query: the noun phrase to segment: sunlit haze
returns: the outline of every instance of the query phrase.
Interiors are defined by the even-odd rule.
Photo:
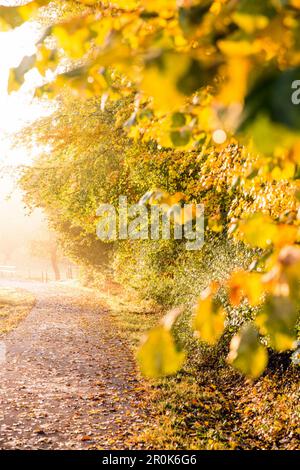
[[[17,186],[16,177],[16,168],[22,164],[29,165],[35,155],[29,153],[25,147],[13,148],[14,135],[26,125],[50,111],[46,104],[33,99],[35,85],[39,83],[40,77],[36,70],[27,74],[20,91],[9,94],[7,90],[9,73],[10,68],[18,67],[24,57],[33,55],[35,51],[35,43],[41,33],[38,27],[26,22],[23,26],[11,31],[0,34],[0,168],[0,215],[1,219],[0,228],[0,265],[6,263],[5,254],[7,247],[12,248],[13,255],[7,262],[18,265],[26,256],[26,243],[21,243],[45,236],[45,225],[41,212],[36,210],[30,217],[22,199],[22,195]]]

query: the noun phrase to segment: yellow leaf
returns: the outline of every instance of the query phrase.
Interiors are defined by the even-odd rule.
[[[233,57],[228,60],[227,64],[220,69],[220,74],[223,74],[226,79],[225,85],[221,89],[218,99],[222,104],[227,105],[231,105],[234,103],[243,103],[247,91],[248,77],[250,69],[250,62],[248,58]]]
[[[295,173],[295,164],[292,162],[290,162],[286,161],[283,168],[277,166],[272,170],[271,174],[275,181],[276,180],[282,180],[289,179],[293,178],[293,177]]]
[[[279,249],[284,247],[285,246],[294,244],[297,240],[298,236],[298,227],[294,226],[295,225],[280,224],[277,229],[277,233],[273,241],[274,245]]]
[[[271,218],[262,214],[258,213],[242,221],[239,225],[239,234],[241,237],[241,239],[251,246],[256,247],[262,248],[266,248],[271,245],[276,238],[278,230],[275,224],[273,223]]]
[[[90,35],[89,29],[85,27],[81,28],[74,28],[74,30],[69,26],[73,25],[64,25],[62,26],[55,26],[53,29],[53,34],[57,39],[60,47],[64,49],[67,54],[73,59],[78,59],[82,57],[87,51],[89,46],[86,45],[86,42]]]
[[[225,314],[224,310],[221,306],[217,304],[213,296],[213,293],[211,289],[207,289],[207,290],[203,292],[201,297],[198,302],[195,311],[195,315],[193,325],[195,331],[199,338],[204,341],[213,346],[218,341],[222,334],[224,330]]]
[[[234,305],[239,305],[243,298],[246,297],[252,306],[258,305],[261,301],[262,295],[264,291],[262,280],[262,275],[258,273],[254,273],[243,271],[235,271],[231,276],[228,282],[230,302]]]
[[[140,2],[145,8],[146,9],[150,11],[156,11],[167,10],[171,9],[172,10],[176,9],[176,0],[150,0],[152,1],[146,0],[141,0]]]
[[[290,4],[294,7],[298,9],[300,9],[300,0],[290,0]]]
[[[257,54],[260,50],[260,46],[258,42],[251,42],[247,40],[223,40],[218,42],[218,46],[222,53],[223,53],[227,56],[232,57],[246,57]]]
[[[151,377],[156,377],[172,375],[176,373],[183,365],[185,358],[184,352],[179,352],[176,348],[171,332],[165,326],[156,326],[148,335],[144,343],[139,350],[137,357],[142,373],[146,376]]]
[[[181,107],[185,100],[184,95],[178,90],[177,85],[179,79],[186,72],[189,62],[189,57],[182,55],[168,53],[170,54],[165,54],[158,60],[151,61],[144,69],[141,87],[144,92],[154,100],[154,106],[156,110],[164,113],[168,113]]]
[[[37,1],[32,1],[30,2],[26,5],[21,6],[18,8],[18,12],[22,19],[26,21],[28,20],[32,20],[37,13],[39,12],[39,8],[45,6],[49,3],[49,0],[35,0]]]
[[[260,343],[258,333],[256,329],[251,323],[243,327],[239,333],[233,337],[230,347],[230,352],[228,356],[228,362],[241,372],[246,375],[252,378],[256,378],[260,376],[266,368],[268,360],[267,348]]]
[[[245,31],[250,34],[254,33],[257,30],[261,30],[267,27],[269,23],[269,18],[263,15],[256,15],[241,13],[235,12],[232,17],[235,22],[235,23],[239,25]]]

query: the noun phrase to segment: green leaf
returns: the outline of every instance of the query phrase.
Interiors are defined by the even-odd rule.
[[[165,326],[158,326],[150,331],[144,343],[139,350],[137,357],[142,373],[146,376],[155,378],[156,377],[166,376],[175,374],[183,365],[185,358],[185,353],[177,350],[171,333]]]
[[[186,118],[184,114],[179,112],[175,112],[177,113],[173,113],[172,118],[172,127],[174,127],[176,128],[184,126],[186,123]]]
[[[278,296],[269,296],[267,299],[261,311],[256,319],[256,323],[258,326],[261,333],[268,336],[271,346],[279,352],[293,349],[296,341],[296,324],[299,317],[298,310],[292,301],[288,297]]]
[[[300,122],[300,106],[294,104],[292,98],[294,90],[292,87],[293,82],[299,79],[300,68],[296,67],[282,72],[275,71],[267,73],[261,78],[259,78],[246,97],[243,119],[239,130],[252,138],[256,148],[262,153],[272,154],[275,148],[279,147],[290,148],[299,136]]]
[[[183,31],[187,34],[191,33],[201,22],[204,16],[209,10],[211,6],[211,0],[205,0],[197,4],[193,5],[189,8],[183,7],[183,6],[179,8],[179,23]]]
[[[267,27],[271,18],[276,14],[276,10],[273,6],[271,1],[257,2],[257,0],[241,0],[238,5],[237,11],[233,15],[233,19],[238,26],[243,29],[248,33],[251,34],[258,30],[263,29]]]
[[[184,146],[188,144],[190,140],[191,136],[191,134],[190,130],[186,129],[182,129],[184,130],[172,131],[170,135],[172,143],[176,146]]]
[[[230,347],[230,352],[228,358],[228,362],[241,372],[246,375],[252,378],[256,378],[260,376],[266,368],[268,360],[268,356],[266,347],[262,345],[259,339],[259,335],[257,330],[251,323],[243,327],[238,334],[233,337]]]

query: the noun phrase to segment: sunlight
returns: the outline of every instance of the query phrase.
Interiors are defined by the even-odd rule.
[[[12,132],[18,130],[22,124],[32,120],[38,115],[36,106],[32,108],[31,103],[34,88],[37,84],[39,79],[38,72],[34,71],[26,75],[24,83],[18,93],[13,93],[9,96],[7,90],[9,73],[9,69],[18,67],[24,57],[33,55],[36,50],[35,44],[41,34],[41,29],[32,23],[27,22],[20,27],[8,32],[0,33],[0,58],[1,62],[0,79],[0,130],[3,132]]]
[[[8,93],[8,86],[9,70],[19,66],[24,57],[33,55],[36,50],[35,44],[41,34],[40,28],[29,22],[14,30],[0,34],[0,159],[0,234],[2,261],[3,265],[3,244],[14,245],[16,254],[12,264],[17,265],[22,265],[23,254],[22,239],[30,240],[34,233],[39,233],[44,229],[44,219],[40,210],[35,210],[30,216],[23,202],[23,194],[17,183],[18,174],[17,167],[31,164],[39,150],[39,147],[33,152],[20,145],[13,146],[16,133],[24,127],[40,117],[49,113],[50,106],[44,101],[34,99],[34,89],[41,81],[41,77],[36,70],[31,71],[25,75],[25,81],[18,92]],[[26,260],[26,264],[30,261]]]
[[[37,37],[38,28],[29,22],[13,30],[6,32],[0,33],[0,39],[1,61],[2,65],[8,67],[16,67],[20,62],[24,56],[34,54],[35,50],[35,41]]]
[[[35,87],[41,82],[41,77],[36,68],[25,75],[25,80],[19,91],[8,94],[7,86],[8,88],[9,69],[18,67],[24,57],[33,55],[36,50],[35,44],[42,33],[41,28],[31,22],[27,22],[20,27],[8,32],[0,32],[0,59],[1,63],[0,76],[0,168],[1,173],[0,188],[0,200],[13,191],[14,183],[12,172],[3,171],[3,166],[15,167],[21,164],[29,164],[35,155],[31,154],[24,148],[12,148],[14,134],[38,118],[49,113],[50,105],[44,101],[40,101],[33,99]]]
[[[0,60],[1,64],[0,73],[0,201],[2,213],[7,217],[12,213],[14,218],[23,219],[25,217],[23,208],[21,191],[17,187],[17,175],[16,168],[21,165],[27,165],[32,162],[39,150],[29,152],[25,147],[13,147],[14,135],[24,127],[40,117],[49,113],[50,105],[44,101],[34,100],[34,88],[41,82],[41,77],[36,70],[26,74],[24,83],[18,92],[8,93],[7,89],[8,85],[9,69],[17,67],[25,56],[29,56],[35,53],[36,49],[35,43],[41,34],[41,29],[29,22],[14,30],[0,34]],[[11,201],[6,201],[9,196]]]
[[[201,465],[239,459],[243,451],[267,450],[265,461],[272,464],[271,451],[299,450],[300,355],[300,0],[0,0],[0,34],[0,464],[14,458],[21,468],[25,458],[62,460],[99,465],[119,465],[138,470],[143,465]]]

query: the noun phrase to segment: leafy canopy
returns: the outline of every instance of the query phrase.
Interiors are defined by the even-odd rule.
[[[0,6],[0,29],[6,31],[28,20],[40,23],[45,29],[34,56],[23,61],[10,75],[10,91],[23,84],[25,73],[35,66],[43,78],[43,85],[36,90],[38,96],[56,97],[66,86],[75,97],[96,98],[95,124],[97,128],[98,108],[102,112],[113,103],[128,99],[128,112],[121,113],[114,124],[119,131],[147,151],[141,160],[154,153],[154,165],[159,160],[162,171],[168,170],[168,177],[183,168],[190,178],[183,189],[178,181],[175,191],[184,192],[191,200],[200,194],[207,195],[208,214],[207,229],[219,233],[224,232],[257,250],[258,255],[249,272],[234,273],[224,286],[233,305],[245,301],[261,307],[253,324],[239,332],[233,341],[229,361],[242,371],[256,377],[263,371],[266,363],[266,351],[260,340],[262,335],[270,346],[280,351],[294,348],[299,308],[299,192],[300,106],[293,102],[292,96],[300,76],[300,2],[296,0],[240,0],[163,0],[55,1],[11,2],[11,7]],[[212,285],[211,297],[201,296],[196,311],[194,325],[201,339],[214,343],[223,332],[223,310],[216,307]],[[79,127],[64,126],[64,134],[58,141],[62,147],[68,142],[68,153],[79,155],[79,147],[89,143],[89,131],[83,127],[81,140],[72,141],[74,129],[78,132]],[[156,330],[145,344],[146,349],[160,337],[165,346],[162,350],[179,368],[181,364],[168,333]],[[74,206],[72,228],[76,227],[76,210],[91,215],[99,194],[87,197],[82,190]],[[52,202],[52,211],[60,197],[69,197],[73,177],[70,172],[70,182],[57,189],[59,195]],[[128,159],[126,171],[135,172]],[[70,225],[69,214],[65,210],[65,223]],[[57,129],[54,124],[52,136],[56,140]],[[93,158],[90,154],[87,165],[93,165]],[[69,165],[62,149],[62,161]],[[202,170],[200,175],[197,169],[200,161]],[[41,189],[41,204],[45,197]],[[161,356],[159,364],[166,364]]]

